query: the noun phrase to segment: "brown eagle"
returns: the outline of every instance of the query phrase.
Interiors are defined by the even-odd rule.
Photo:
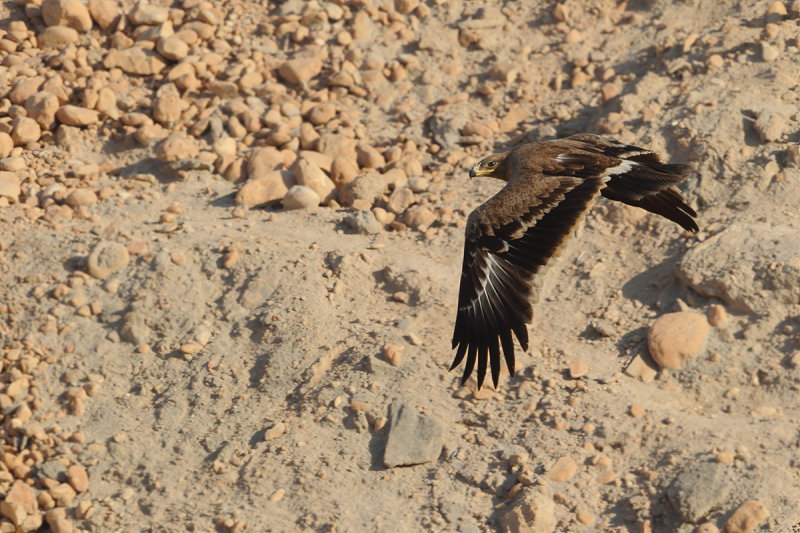
[[[509,373],[513,376],[515,365],[512,331],[524,351],[528,349],[527,326],[533,318],[532,302],[538,299],[536,274],[558,252],[598,195],[664,216],[691,232],[698,231],[695,211],[688,205],[676,186],[685,180],[689,166],[662,163],[658,155],[652,151],[591,134],[580,134],[562,139],[521,145],[508,152],[494,154],[483,159],[471,168],[469,177],[488,176],[508,182],[504,188],[470,214],[466,226],[464,254],[452,348],[457,349],[451,370],[466,360],[461,384],[469,378],[477,362],[477,384],[481,388],[489,365],[495,389],[498,383],[502,351]]]

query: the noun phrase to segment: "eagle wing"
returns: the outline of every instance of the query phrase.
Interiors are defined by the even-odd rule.
[[[513,376],[515,363],[512,330],[523,350],[528,348],[527,324],[533,319],[532,300],[537,298],[536,277],[540,270],[560,249],[602,188],[606,178],[602,176],[582,177],[563,176],[546,178],[540,174],[525,180],[513,180],[497,194],[470,214],[466,228],[464,255],[456,319],[452,347],[457,350],[451,370],[466,360],[462,383],[468,379],[477,363],[477,387],[482,386],[489,364],[493,383],[497,387],[501,361],[501,347],[509,373]]]

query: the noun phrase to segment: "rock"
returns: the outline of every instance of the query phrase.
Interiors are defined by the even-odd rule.
[[[121,12],[117,4],[114,0],[89,0],[88,5],[89,12],[92,18],[97,24],[101,28],[106,31],[115,26],[121,16]]]
[[[169,14],[169,8],[151,5],[141,1],[128,15],[128,19],[135,25],[156,25],[161,24],[167,21]]]
[[[134,46],[130,48],[122,50],[110,50],[103,61],[103,65],[108,69],[115,68],[120,68],[125,72],[130,74],[145,75],[151,75],[161,71],[167,65],[160,55],[153,51],[144,49],[138,46]]]
[[[175,35],[165,37],[161,37],[157,42],[157,51],[165,58],[172,61],[178,61],[188,55],[189,47],[187,43]]]
[[[380,174],[374,171],[370,171],[360,175],[351,182],[344,185],[340,192],[340,199],[343,205],[351,206],[357,200],[363,200],[371,204],[377,199],[381,197],[388,188],[389,184],[389,180],[386,174]]]
[[[25,145],[37,141],[40,137],[41,133],[41,129],[38,123],[34,120],[28,117],[21,117],[17,116],[12,123],[12,128],[11,137],[14,145],[17,146]]]
[[[73,105],[65,105],[60,107],[56,113],[56,116],[61,123],[70,126],[86,126],[98,122],[99,118],[99,114],[97,111]]]
[[[74,529],[71,521],[65,517],[58,516],[50,518],[50,515],[47,515],[51,533],[73,533]]]
[[[17,172],[25,169],[27,165],[24,158],[16,156],[18,157],[8,157],[0,160],[0,170],[13,172]]]
[[[335,159],[340,156],[349,159],[353,161],[357,161],[356,144],[354,140],[341,134],[335,134],[334,133],[321,135],[317,142],[317,150],[331,158]]]
[[[577,470],[577,465],[573,459],[565,456],[558,459],[554,465],[550,469],[547,473],[547,478],[552,481],[557,482],[563,482],[568,480],[573,477]]]
[[[88,474],[84,468],[78,465],[71,465],[67,470],[67,475],[69,483],[76,492],[81,493],[89,489],[89,481]]]
[[[416,197],[412,190],[407,187],[399,187],[392,192],[386,204],[387,209],[394,214],[399,214],[403,212],[416,201]]]
[[[293,168],[298,184],[307,186],[315,191],[319,196],[324,205],[332,198],[332,194],[336,189],[334,184],[316,164],[302,157],[297,160]]]
[[[705,462],[689,465],[673,479],[666,491],[670,503],[685,521],[692,523],[698,522],[726,501],[733,485],[729,467],[714,462]]]
[[[648,348],[653,359],[661,368],[678,369],[683,367],[703,349],[710,327],[705,318],[701,315],[689,312],[677,312],[663,315],[656,320],[648,332]]]
[[[9,156],[14,146],[14,142],[9,134],[5,132],[0,132],[0,158],[4,158]]]
[[[121,244],[115,242],[105,241],[100,241],[95,246],[90,253],[88,257],[87,264],[88,273],[93,277],[99,279],[103,279],[124,266],[129,261],[129,254],[127,248]]]
[[[426,206],[420,205],[409,207],[403,218],[404,223],[409,227],[423,231],[429,227],[437,218],[435,214]]]
[[[762,55],[762,59],[767,62],[771,62],[776,60],[780,55],[780,49],[773,45],[767,42],[762,42],[761,45]]]
[[[781,140],[787,131],[787,121],[784,115],[772,109],[765,109],[760,112],[754,126],[760,137],[763,142],[772,142]]]
[[[198,157],[200,149],[198,141],[194,138],[181,131],[177,131],[159,142],[155,149],[156,157],[165,162],[169,163]]]
[[[24,79],[14,84],[13,89],[8,94],[8,98],[15,104],[23,104],[31,96],[40,90],[45,80],[42,76],[38,76],[30,78]]]
[[[551,533],[556,530],[556,522],[555,505],[550,487],[545,486],[540,487],[530,487],[523,489],[522,496],[502,510],[498,520],[499,532],[504,533]]]
[[[330,176],[334,183],[339,187],[351,182],[358,176],[359,172],[358,166],[355,161],[342,156],[337,156],[333,161],[331,167]]]
[[[120,112],[117,104],[116,93],[109,87],[103,87],[98,92],[98,98],[95,109],[106,116],[112,119],[116,119],[120,117]]]
[[[40,91],[28,98],[25,103],[25,107],[29,118],[35,120],[43,130],[48,130],[54,125],[56,113],[59,108],[59,102],[56,96],[49,92],[45,91]]]
[[[238,96],[238,87],[236,83],[230,81],[216,80],[212,80],[206,83],[208,91],[221,98],[229,99]],[[291,139],[291,137],[285,141],[286,142]]]
[[[298,155],[301,158],[307,159],[315,164],[323,170],[326,174],[330,174],[332,167],[333,159],[321,153],[310,150],[301,150]]]
[[[715,524],[711,522],[707,522],[702,524],[695,529],[694,533],[719,533],[719,530]]]
[[[389,468],[400,466],[410,466],[437,460],[441,452],[444,442],[444,429],[441,423],[430,417],[419,414],[413,406],[399,401],[393,401],[389,408],[389,427],[384,457],[384,465]]]
[[[323,102],[313,106],[309,112],[308,118],[311,123],[315,125],[322,125],[326,124],[336,116],[337,109],[335,105],[329,102]]]
[[[280,151],[271,146],[254,149],[250,154],[247,161],[247,175],[251,178],[256,178],[278,169],[283,165],[283,157]]]
[[[777,303],[794,305],[800,300],[800,241],[796,238],[797,228],[760,223],[744,224],[735,222],[726,230],[695,246],[686,253],[676,269],[678,277],[701,295],[718,298],[726,302],[734,309],[750,313],[765,314]]]
[[[293,175],[287,171],[271,171],[260,177],[256,178],[252,178],[244,184],[237,194],[235,201],[236,204],[249,208],[265,204],[269,202],[284,198],[290,186],[294,185]]]
[[[318,206],[320,203],[320,197],[315,190],[303,185],[293,185],[288,191],[283,200],[283,206],[287,209],[306,209]]]
[[[44,0],[41,5],[41,14],[46,26],[52,26],[63,25],[68,26],[80,32],[85,32],[91,29],[92,25],[92,20],[88,10],[84,4],[79,0]]]
[[[739,506],[726,523],[725,528],[725,533],[748,533],[760,522],[766,518],[769,514],[763,502],[752,500],[746,502]]]
[[[71,27],[67,26],[56,25],[47,27],[37,35],[37,42],[40,49],[57,48],[62,48],[69,44],[77,42],[79,37],[77,30]]]
[[[184,110],[188,107],[188,103],[182,99],[177,87],[172,83],[166,83],[157,90],[157,96],[153,102],[152,111],[152,118],[159,123],[166,127],[171,128],[180,118]]]
[[[18,512],[21,511],[26,515],[30,515],[35,514],[38,510],[38,506],[35,495],[31,487],[21,480],[16,480],[9,488],[4,500],[0,505],[0,513],[10,519],[11,506],[15,507],[14,511]]]
[[[416,9],[419,5],[419,0],[395,0],[395,8],[398,13],[405,14],[409,14]]]
[[[297,58],[286,61],[279,66],[278,73],[281,78],[290,83],[295,84],[302,84],[308,81],[318,74],[321,70],[323,65],[321,60],[317,58]]]
[[[722,325],[726,322],[727,318],[727,314],[724,307],[718,304],[712,304],[709,308],[707,314],[707,319],[710,325],[714,327],[718,327]]]
[[[385,160],[378,150],[371,146],[362,144],[357,146],[356,150],[357,154],[357,161],[358,165],[364,168],[382,168],[385,164]]]
[[[371,211],[363,210],[359,210],[354,213],[346,215],[342,220],[344,224],[362,234],[369,235],[379,234],[383,229],[383,225],[378,221]]]
[[[21,186],[20,179],[15,172],[4,171],[0,171],[0,197],[4,197],[16,204],[19,200],[19,196],[21,192]]]
[[[95,203],[98,199],[96,194],[93,190],[85,188],[78,188],[71,192],[66,199],[66,204],[73,208],[75,208],[93,203]]]
[[[588,364],[582,361],[577,361],[570,364],[569,369],[569,374],[572,379],[578,379],[587,375],[589,369]]]

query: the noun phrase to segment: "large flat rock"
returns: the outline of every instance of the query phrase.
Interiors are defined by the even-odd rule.
[[[687,252],[677,268],[677,276],[700,294],[722,299],[738,310],[750,313],[765,314],[777,304],[800,304],[800,241],[797,228],[759,223],[749,224],[733,224],[726,230],[710,238]]]

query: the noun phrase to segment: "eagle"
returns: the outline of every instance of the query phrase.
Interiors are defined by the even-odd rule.
[[[533,319],[533,303],[538,300],[539,275],[541,270],[560,250],[598,195],[658,214],[676,223],[689,232],[697,232],[696,213],[686,202],[677,186],[685,180],[689,169],[688,165],[663,163],[658,155],[652,151],[593,134],[580,134],[560,139],[524,144],[506,152],[491,155],[478,162],[469,171],[470,178],[486,176],[506,181],[506,185],[495,195],[471,212],[466,223],[463,261],[452,347],[456,352],[450,371],[466,360],[461,383],[469,378],[477,364],[477,385],[480,390],[489,366],[495,389],[498,384],[501,362],[501,349],[509,374],[513,376],[515,367],[513,333],[523,350],[528,350],[528,325]]]

